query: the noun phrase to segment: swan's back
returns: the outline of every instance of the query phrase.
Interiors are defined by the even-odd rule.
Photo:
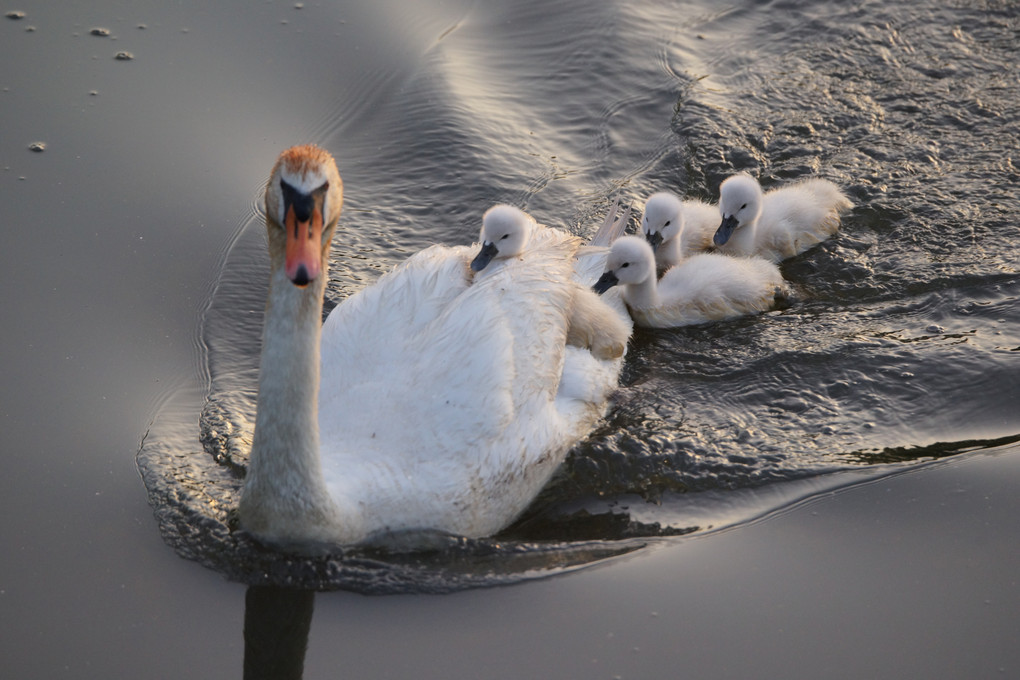
[[[835,234],[840,226],[840,213],[850,208],[852,203],[835,184],[823,179],[813,178],[773,190],[764,195],[762,213],[758,226],[758,233],[756,238],[757,254],[775,262],[800,254]]]
[[[681,256],[708,251],[713,247],[713,237],[720,224],[720,216],[718,207],[710,204],[695,200],[686,200],[682,204],[684,227],[681,237]],[[672,266],[675,262],[661,263]]]
[[[324,478],[343,515],[363,524],[363,534],[385,529],[437,528],[466,536],[485,536],[500,529],[526,506],[555,470],[568,448],[594,425],[599,409],[564,415],[555,404],[565,358],[566,314],[571,294],[572,258],[579,240],[554,230],[540,230],[527,252],[469,277],[470,248],[432,247],[416,255],[333,310],[323,327],[319,420]]]
[[[672,327],[724,320],[765,311],[773,306],[777,294],[785,291],[785,284],[776,265],[756,257],[734,257],[712,253],[703,253],[689,257],[679,265],[669,270],[658,283],[660,306],[652,309],[634,310],[636,319],[644,325],[656,327]]]

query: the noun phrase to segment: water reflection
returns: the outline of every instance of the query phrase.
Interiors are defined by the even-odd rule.
[[[246,590],[244,625],[244,655],[243,676],[245,680],[299,680],[303,675],[304,661],[313,613],[315,592],[308,590],[296,590],[270,586],[251,586]]]

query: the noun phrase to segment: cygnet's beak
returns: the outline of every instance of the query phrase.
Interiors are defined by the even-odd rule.
[[[646,234],[646,240],[651,246],[654,253],[663,241],[663,237],[661,232],[650,232]]]
[[[619,283],[619,279],[613,271],[606,271],[592,287],[597,294],[602,294]]]
[[[720,226],[714,235],[713,241],[716,246],[722,246],[727,242],[738,225],[738,221],[734,214],[723,219]]]
[[[478,254],[471,263],[470,267],[474,271],[478,272],[485,268],[498,253],[498,250],[493,241],[488,243],[484,243]]]

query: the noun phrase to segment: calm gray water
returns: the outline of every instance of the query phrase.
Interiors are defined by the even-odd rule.
[[[197,5],[105,2],[86,8],[23,3],[24,18],[1,20],[0,191],[9,209],[4,250],[3,451],[12,468],[2,485],[1,662],[18,677],[227,676],[242,672],[245,583],[373,592],[443,592],[574,571],[562,578],[435,597],[358,598],[338,593],[313,598],[249,590],[249,635],[286,608],[311,624],[307,677],[341,667],[363,677],[645,677],[681,669],[714,677],[905,677],[998,677],[1019,663],[1008,636],[1018,612],[1015,492],[1020,416],[1020,269],[1016,149],[1020,147],[1016,50],[1020,13],[1014,3],[586,2],[303,3]],[[840,183],[856,204],[836,238],[782,266],[798,293],[789,309],[735,322],[636,335],[619,401],[602,428],[580,446],[523,520],[493,541],[463,542],[437,553],[394,556],[359,550],[312,562],[266,552],[228,530],[250,429],[266,268],[258,209],[261,185],[279,149],[310,140],[334,152],[345,180],[345,211],[334,247],[330,298],[336,303],[428,243],[471,243],[485,207],[508,200],[544,221],[587,236],[615,197],[635,205],[658,189],[713,201],[725,175],[747,169],[771,186],[812,174]],[[361,654],[394,639],[405,652]]]

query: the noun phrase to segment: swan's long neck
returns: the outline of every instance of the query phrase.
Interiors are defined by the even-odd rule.
[[[760,218],[760,212],[755,215],[744,225],[739,230],[734,236],[738,239],[738,243],[744,251],[751,255],[754,252],[757,235],[758,225]]]
[[[635,309],[647,309],[654,308],[659,306],[659,297],[656,279],[654,273],[640,283],[634,283],[626,284],[623,288],[623,298],[627,305]]]
[[[663,242],[659,247],[662,251],[662,255],[659,259],[674,266],[684,260],[685,254],[682,247],[683,231],[681,230],[676,236]]]
[[[319,442],[318,414],[321,320],[323,297],[326,281],[325,271],[305,288],[294,286],[285,274],[282,258],[274,259],[264,323],[255,431],[240,509],[243,525],[267,537],[276,534],[289,538],[301,536],[309,540],[330,540],[329,526],[336,526],[336,509],[323,482]]]
[[[757,234],[759,224],[762,214],[761,202],[762,200],[760,193],[758,197],[758,208],[756,212],[751,215],[749,219],[738,228],[731,237],[733,243],[731,252],[749,256],[755,254],[756,250]]]

